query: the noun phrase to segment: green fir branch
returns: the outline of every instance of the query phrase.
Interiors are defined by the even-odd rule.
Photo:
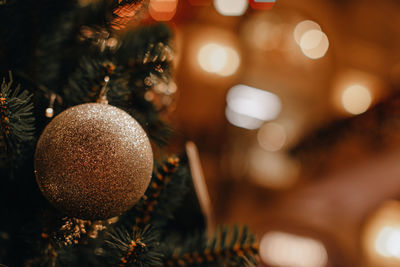
[[[93,52],[95,55],[89,55],[82,58],[76,70],[71,76],[64,90],[62,97],[66,106],[72,106],[84,103],[92,102],[96,102],[100,94],[101,89],[104,84],[104,77],[108,75],[110,79],[107,85],[108,89],[107,94],[107,98],[110,104],[119,107],[127,112],[139,122],[151,138],[160,145],[164,145],[172,130],[161,120],[160,115],[152,103],[145,100],[144,95],[146,89],[130,84],[130,77],[132,73],[125,72],[123,67],[109,57],[102,53]]]
[[[131,218],[133,217],[137,225],[142,226],[147,224],[151,224],[160,227],[165,225],[169,220],[173,218],[174,211],[180,206],[184,196],[188,189],[187,184],[187,180],[177,175],[179,160],[177,157],[169,157],[158,169],[156,173],[154,173],[149,186],[144,196],[138,204],[133,208]]]
[[[131,267],[139,266],[144,267],[162,266],[162,255],[159,251],[159,233],[153,228],[147,226],[141,229],[137,228],[130,231],[123,229],[117,229],[112,232],[108,233],[108,238],[106,241],[108,253],[108,258],[112,266]]]
[[[129,96],[127,76],[126,78],[120,69],[122,68],[102,53],[93,52],[89,55],[82,57],[76,70],[70,77],[68,81],[68,85],[64,88],[63,98],[66,105],[71,106],[89,102],[96,102],[100,95],[101,90],[104,85],[104,79],[107,75],[109,78],[107,96],[110,103],[117,105],[126,101],[128,101]]]
[[[68,84],[63,89],[63,98],[67,107],[83,103],[96,101],[103,85],[105,75],[110,77],[107,96],[109,103],[125,110],[139,122],[151,138],[159,145],[165,145],[172,131],[162,120],[158,111],[152,102],[145,99],[145,93],[150,89],[160,83],[168,83],[171,75],[171,61],[173,57],[172,49],[168,44],[171,35],[169,29],[163,24],[130,31],[117,40],[118,44],[115,49],[106,48],[103,52],[94,47],[87,51],[86,55],[81,58],[75,70],[68,79]]]
[[[121,36],[123,41],[115,53],[118,62],[127,67],[132,71],[143,73],[143,75],[148,76],[152,73],[159,75],[161,74],[166,77],[170,75],[171,63],[174,56],[170,41],[172,37],[172,34],[169,28],[164,24],[155,24],[157,25],[147,26],[132,30]]]
[[[169,247],[173,247],[165,258],[164,261],[164,266],[180,266],[178,267],[187,266],[209,267],[212,266],[241,266],[252,267],[256,266],[257,262],[258,247],[254,235],[249,232],[247,227],[240,228],[237,226],[232,227],[222,227],[218,229],[212,238],[208,239],[206,233],[200,234],[196,234],[186,237],[182,240],[171,240],[171,242],[166,241]]]
[[[0,131],[5,151],[9,160],[13,163],[28,143],[33,143],[35,130],[34,123],[32,95],[26,90],[21,90],[20,85],[12,86],[13,81],[11,72],[9,72],[9,82],[7,83],[4,77],[1,85],[0,96]]]
[[[138,29],[132,30],[121,36],[122,41],[120,45],[113,55],[114,55],[116,62],[124,68],[129,76],[129,82],[130,94],[129,101],[120,104],[124,109],[139,121],[151,138],[160,145],[165,145],[172,132],[171,128],[166,125],[160,117],[160,113],[156,108],[153,103],[145,99],[145,93],[161,83],[168,84],[171,78],[171,73],[173,54],[173,50],[169,44],[171,37],[171,33],[168,27],[162,23],[150,26],[142,27]]]
[[[152,214],[151,223],[155,225],[160,227],[165,225],[170,220],[175,218],[174,214],[182,205],[185,197],[190,188],[189,185],[189,181],[191,178],[189,169],[186,160],[180,158],[179,165],[174,172],[170,174],[170,179],[168,183],[164,187],[161,191],[158,197],[157,203],[154,207],[154,210]]]

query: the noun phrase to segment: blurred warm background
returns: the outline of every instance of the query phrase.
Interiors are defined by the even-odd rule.
[[[175,32],[176,59],[175,84],[157,89],[171,96],[162,100],[173,110],[173,122],[181,142],[192,140],[197,144],[211,198],[216,223],[246,223],[255,231],[260,239],[260,252],[263,266],[299,267],[366,266],[375,267],[400,266],[400,145],[400,7],[399,0],[275,0],[198,0],[150,0],[150,15],[153,20],[167,22]]]

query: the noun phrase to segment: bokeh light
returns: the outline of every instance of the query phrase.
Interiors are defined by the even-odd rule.
[[[171,20],[174,16],[175,15],[178,2],[178,0],[150,0],[149,7],[149,13],[154,20],[159,21],[167,21]]]
[[[342,95],[341,100],[343,107],[348,113],[356,115],[365,112],[370,106],[372,102],[372,97],[369,89],[361,85],[357,84],[348,87],[343,91]]]
[[[246,11],[248,7],[248,0],[214,0],[214,6],[217,11],[222,15],[227,16],[239,16],[243,15]]]
[[[262,126],[259,130],[257,135],[257,139],[260,146],[264,149],[268,151],[274,152],[280,150],[284,146],[286,142],[287,136],[285,129],[283,126],[277,123],[273,122],[269,122]]]
[[[363,246],[368,257],[368,261],[370,261],[372,266],[389,267],[400,266],[400,202],[392,200],[383,203],[370,217],[365,225],[363,233]]]
[[[322,267],[326,266],[328,260],[328,256],[324,245],[319,241],[310,238],[298,236],[281,232],[270,232],[264,235],[260,243],[260,255],[263,261],[274,266],[291,267]]]
[[[221,76],[230,76],[236,72],[240,65],[240,59],[239,55],[233,48],[221,45],[214,43],[207,43],[199,49],[197,58],[198,62],[202,69],[206,71],[206,72],[215,73]]]
[[[214,73],[219,71],[223,69],[223,68],[226,64],[228,56],[226,50],[223,46],[214,43],[210,43],[203,46],[199,51],[198,56],[198,60],[200,65],[205,71]]]
[[[325,55],[328,50],[329,46],[329,41],[327,35],[323,32],[319,30],[309,30],[303,34],[300,40],[300,48],[304,55],[311,59],[317,59],[321,58]]]
[[[227,56],[227,60],[224,62],[226,62],[224,66],[221,70],[216,73],[220,75],[221,76],[229,76],[235,74],[238,69],[240,65],[241,59],[240,61],[240,57],[237,51],[232,48],[228,47],[225,47],[225,49]]]
[[[375,244],[376,251],[381,255],[385,257],[394,257],[400,259],[400,225],[397,227],[391,227],[387,226],[382,228],[377,237]]]
[[[332,103],[342,115],[358,115],[368,110],[373,104],[378,102],[386,97],[387,93],[384,89],[384,82],[380,77],[370,72],[366,72],[358,69],[348,68],[338,71],[332,85]]]
[[[249,172],[248,174],[254,183],[270,189],[277,190],[286,189],[291,187],[298,181],[300,170],[300,166],[299,162],[284,153],[278,152],[270,152],[258,147],[254,147],[250,152],[249,157]]]
[[[300,42],[300,47],[303,49],[308,50],[316,48],[321,42],[323,37],[323,35],[322,31],[318,30],[309,30],[302,35]]]
[[[229,90],[227,97],[227,104],[226,115],[229,122],[236,126],[251,129],[255,129],[261,126],[262,122],[274,119],[278,116],[281,110],[281,102],[278,96],[272,93],[252,87],[244,85],[236,85]],[[258,123],[251,123],[251,126],[247,125],[250,120]]]
[[[231,124],[240,128],[242,128],[250,130],[259,129],[257,128],[261,127],[264,122],[264,121],[261,120],[247,115],[238,113],[233,110],[228,106],[227,106],[225,110],[225,115],[227,119]]]
[[[244,24],[241,30],[242,39],[248,43],[252,48],[256,48],[262,50],[268,51],[279,48],[282,42],[283,28],[282,22],[280,17],[275,14],[269,13],[250,17]]]
[[[317,30],[321,31],[321,28],[319,24],[313,21],[309,20],[305,20],[297,24],[294,30],[293,35],[295,40],[298,45],[300,45],[301,39],[304,34],[309,31],[313,30]]]

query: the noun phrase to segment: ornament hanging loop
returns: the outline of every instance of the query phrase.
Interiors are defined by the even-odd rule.
[[[110,80],[110,78],[109,76],[105,76],[104,79],[104,84],[101,90],[98,98],[96,102],[99,103],[104,104],[108,104],[107,95],[108,89],[109,91],[108,84]]]

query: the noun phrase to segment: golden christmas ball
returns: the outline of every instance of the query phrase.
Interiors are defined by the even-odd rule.
[[[34,164],[36,179],[39,187],[43,194],[54,206],[67,215],[81,219],[98,220],[110,218],[121,214],[133,206],[143,195],[150,181],[153,167],[153,154],[149,140],[145,132],[136,120],[123,110],[110,105],[94,103],[75,106],[64,111],[54,118],[45,128],[39,139],[35,154]]]

